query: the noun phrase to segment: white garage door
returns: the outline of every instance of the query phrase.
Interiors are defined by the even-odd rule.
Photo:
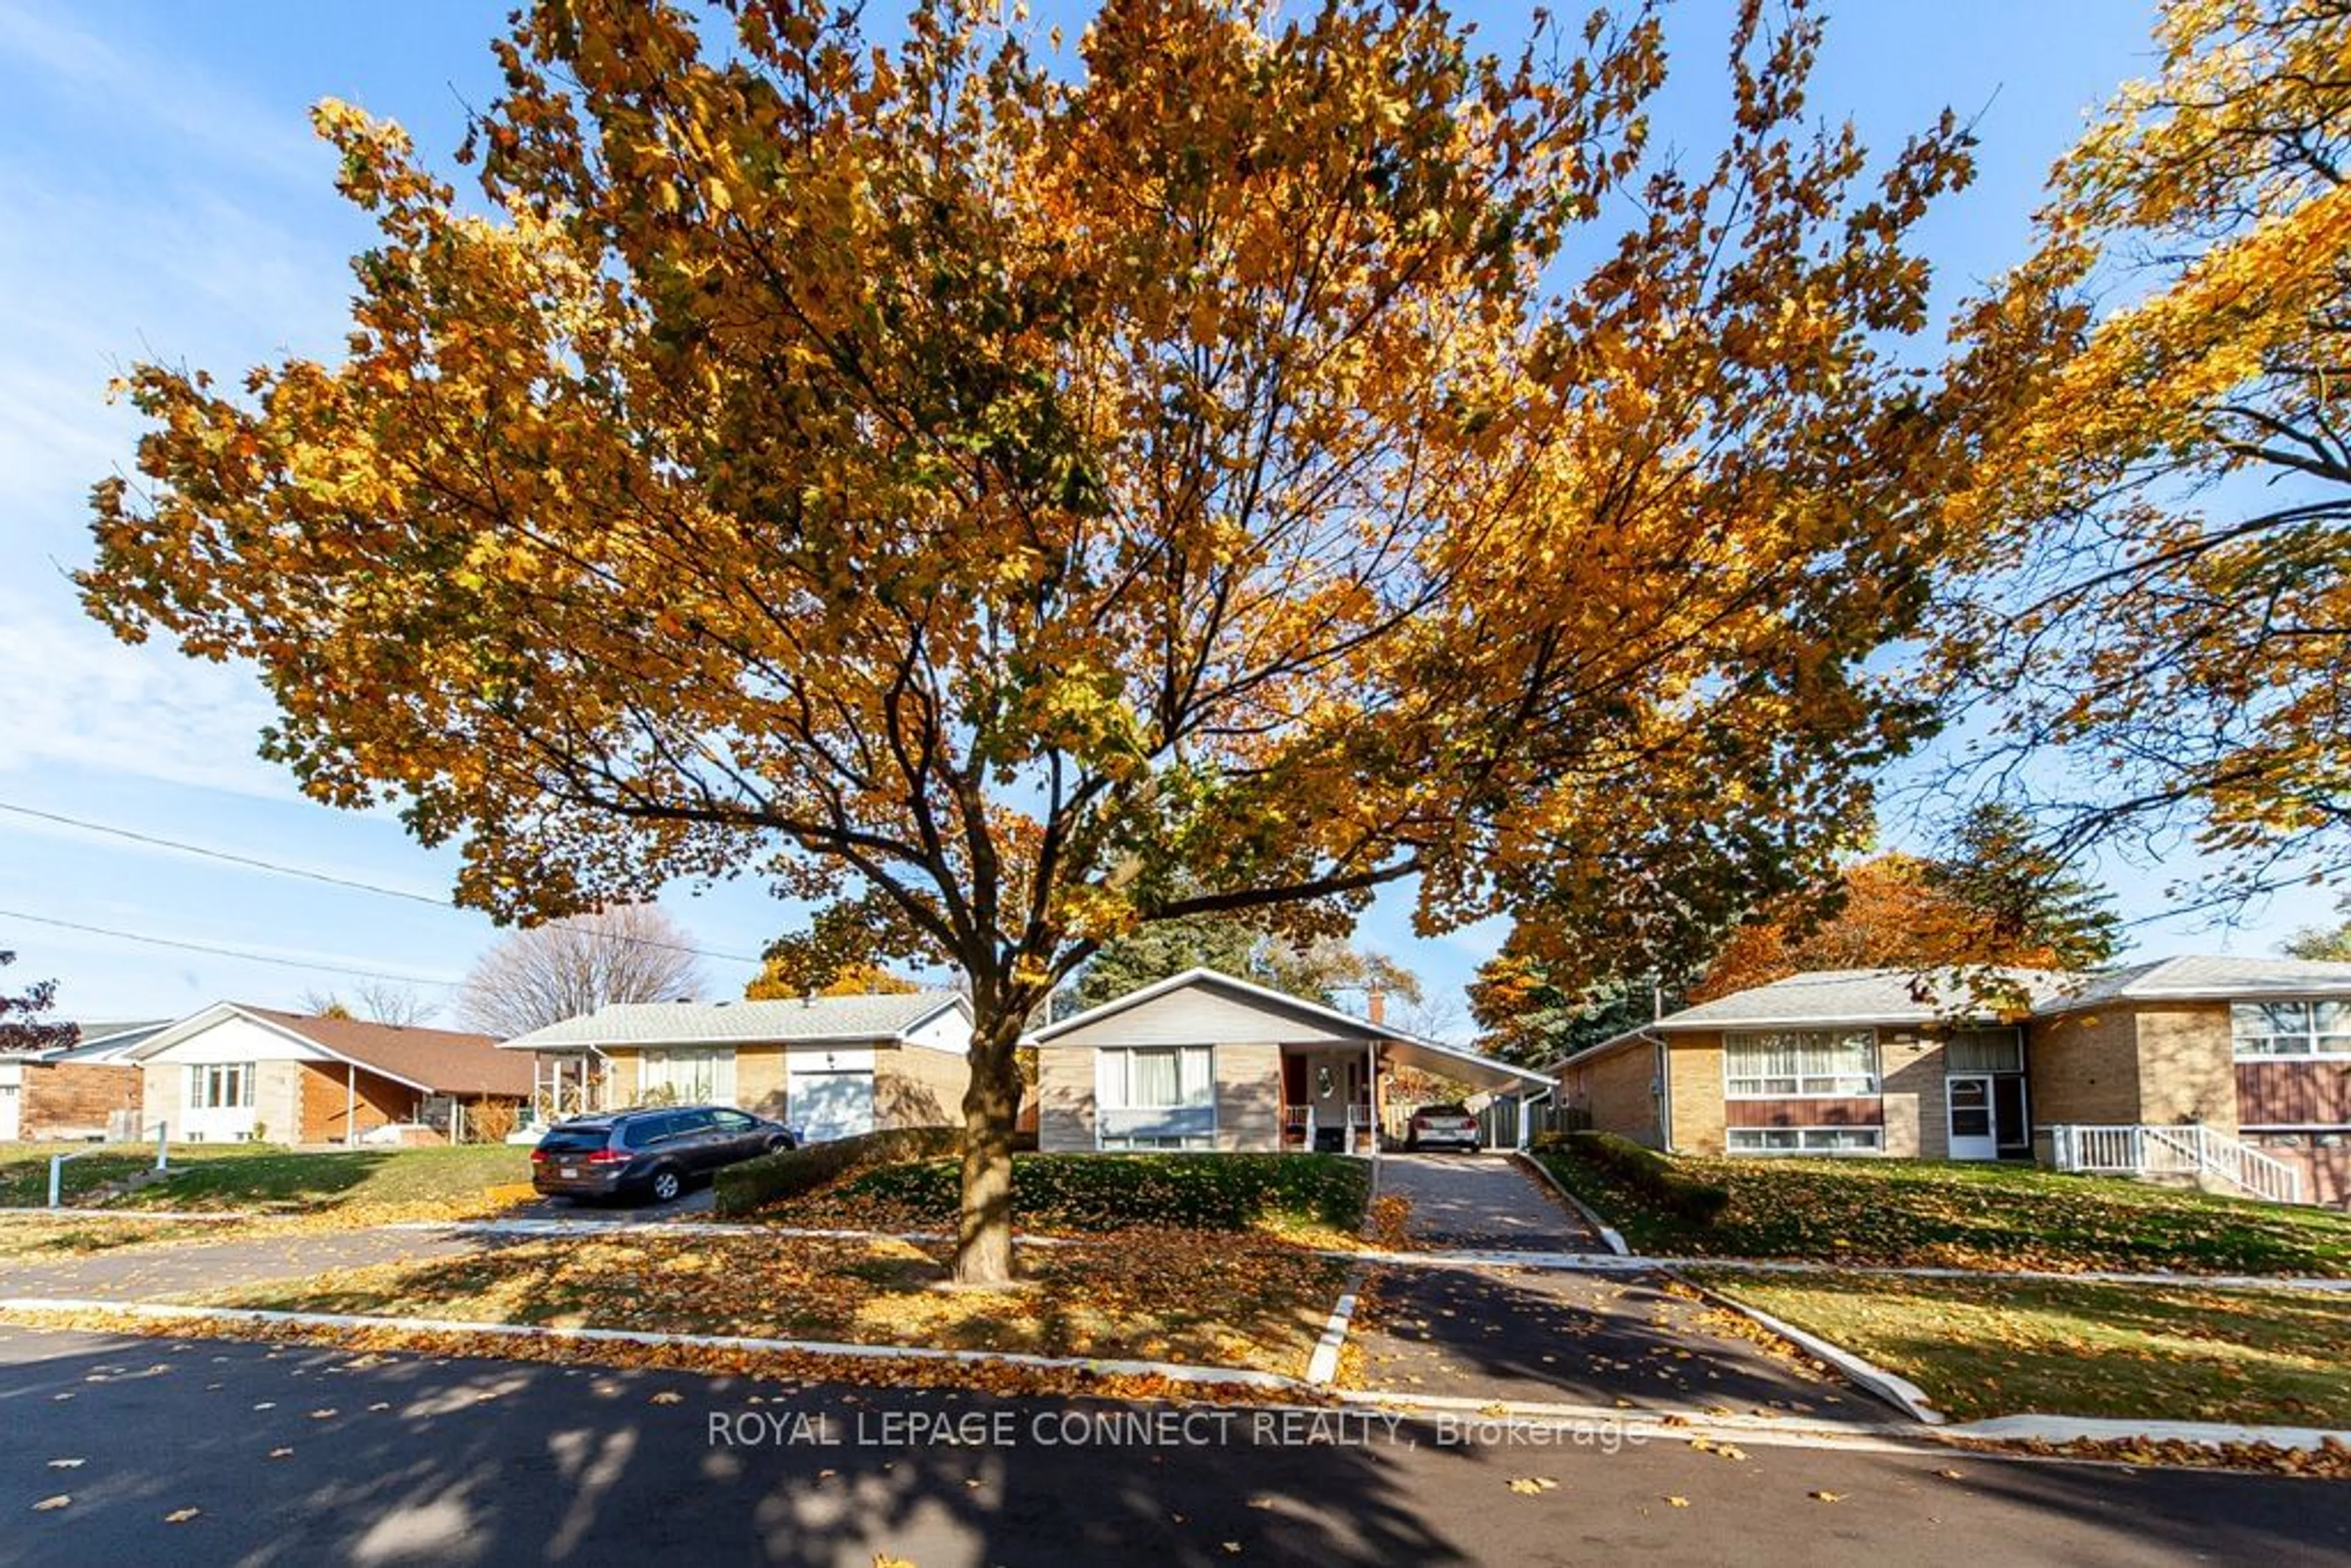
[[[795,1066],[788,1071],[786,1120],[809,1142],[823,1142],[871,1132],[874,1127],[874,1078],[872,1070],[802,1070]]]
[[[21,1091],[19,1083],[0,1083],[0,1142],[13,1142],[19,1139],[21,1132]]]

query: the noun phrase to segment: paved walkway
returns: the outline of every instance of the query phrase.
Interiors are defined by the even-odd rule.
[[[1711,1411],[1883,1422],[1887,1409],[1839,1380],[1818,1377],[1736,1333],[1737,1319],[1719,1309],[1667,1292],[1663,1276],[1644,1270],[1581,1274],[1538,1266],[1480,1265],[1386,1269],[1374,1284],[1374,1306],[1356,1333],[1364,1387],[1375,1390],[1511,1401],[1557,1401],[1682,1412]],[[1598,1235],[1520,1164],[1505,1156],[1384,1156],[1380,1190],[1411,1199],[1410,1239],[1425,1248],[1534,1255],[1603,1250]]]

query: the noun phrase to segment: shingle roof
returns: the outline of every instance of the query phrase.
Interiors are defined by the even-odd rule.
[[[2102,972],[2060,988],[2035,1009],[2043,1013],[2065,1011],[2109,1000],[2253,998],[2351,992],[2351,964],[2257,956],[2182,956]]]
[[[523,1056],[499,1052],[490,1036],[296,1013],[236,1004],[239,1011],[294,1032],[338,1056],[440,1093],[528,1096],[533,1088],[531,1063]]]
[[[815,1040],[866,1040],[893,1039],[957,1001],[957,992],[935,989],[898,995],[869,995],[758,1001],[613,1004],[502,1042],[507,1051]]]
[[[1888,968],[1807,972],[1725,996],[1668,1016],[1655,1027],[1667,1030],[1818,1023],[1883,1024],[1928,1023],[1957,1014],[1991,1014],[1996,1009],[1978,1003],[1979,993],[1966,975],[1948,974],[1926,979],[1911,970]],[[2013,983],[2036,1002],[2054,993],[2066,977],[2048,971],[2011,968],[1992,971],[1984,977]]]

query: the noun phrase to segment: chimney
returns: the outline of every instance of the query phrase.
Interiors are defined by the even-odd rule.
[[[1384,992],[1380,987],[1374,985],[1369,988],[1367,994],[1367,1020],[1374,1025],[1384,1025],[1385,998]]]

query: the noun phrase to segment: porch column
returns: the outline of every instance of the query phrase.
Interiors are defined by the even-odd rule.
[[[1379,1157],[1380,1146],[1378,1111],[1380,1049],[1378,1040],[1373,1040],[1367,1046],[1366,1114],[1369,1125],[1366,1130],[1371,1157],[1375,1161]]]

